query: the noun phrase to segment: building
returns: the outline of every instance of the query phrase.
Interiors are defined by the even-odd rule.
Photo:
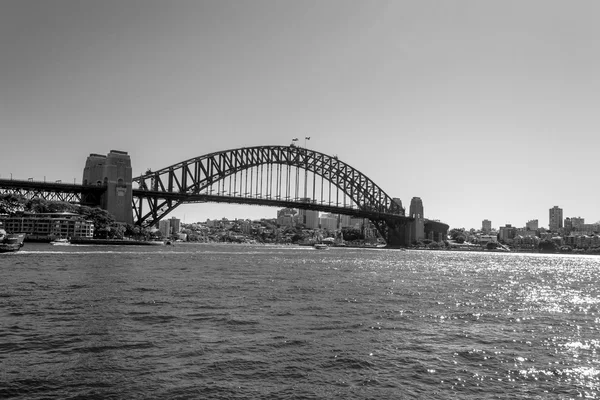
[[[578,217],[570,217],[572,228],[574,230],[581,230],[582,228],[585,224],[584,218]]]
[[[351,217],[350,220],[350,228],[355,229],[362,230],[366,222],[370,221],[369,220],[364,218]]]
[[[306,228],[311,229],[319,229],[319,212],[314,210],[310,210],[298,209],[298,223],[304,224]],[[300,199],[302,202],[309,203],[313,202],[313,200],[309,198]]]
[[[573,230],[573,226],[571,218],[568,217],[564,219],[564,223],[563,227],[564,231],[568,234]]]
[[[531,220],[526,223],[526,230],[529,231],[537,231],[539,228],[539,222],[536,218],[536,220]]]
[[[181,221],[175,217],[173,217],[169,220],[170,224],[170,233],[173,235],[177,235],[181,230]]]
[[[557,206],[554,206],[553,208],[549,210],[549,230],[555,232],[556,232],[562,228],[563,228],[563,210]]]
[[[501,227],[499,228],[499,232],[498,236],[500,241],[505,243],[512,242],[516,235],[517,229],[510,224],[505,225],[507,226]]]
[[[87,159],[83,174],[82,185],[94,185],[107,187],[105,192],[104,192],[100,201],[100,206],[105,210],[115,217],[116,221],[133,224],[132,193],[132,172],[130,156],[125,152],[112,149],[108,155],[90,154]],[[84,197],[83,201],[85,204],[86,200]]]
[[[320,216],[320,223],[321,229],[323,229],[329,231],[334,231],[338,229],[338,216],[334,214],[331,214],[325,213]]]
[[[340,227],[340,228],[344,228],[351,227],[352,225],[351,221],[351,217],[348,215],[339,215]]]
[[[497,241],[497,236],[495,235],[482,235],[478,238],[478,242],[482,245],[487,245],[488,242],[492,242],[496,243]]]
[[[158,229],[161,233],[163,237],[169,237],[170,235],[170,221],[168,220],[160,220],[159,223]]]
[[[8,216],[0,217],[0,225],[9,233],[27,233],[26,239],[31,240],[49,241],[55,238],[68,238],[77,237],[92,238],[94,233],[94,226],[92,221],[86,220],[79,214],[69,213],[24,213],[20,215]]]
[[[296,219],[295,216],[296,212],[294,209],[288,208],[284,208],[277,211],[277,224],[280,226],[286,226],[291,227],[295,226]]]
[[[490,233],[492,228],[492,222],[489,220],[486,219],[482,221],[482,232],[485,233]]]

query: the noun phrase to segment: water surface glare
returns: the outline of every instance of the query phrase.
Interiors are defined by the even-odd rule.
[[[17,254],[0,254],[0,399],[567,399],[600,397],[600,256],[539,255],[429,251],[367,250],[335,248],[323,251],[291,246],[193,245],[154,247],[53,246],[28,244]]]

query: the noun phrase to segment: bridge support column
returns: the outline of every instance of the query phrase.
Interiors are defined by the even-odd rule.
[[[404,247],[410,245],[410,229],[411,221],[387,221],[387,236],[386,240],[387,244],[387,247],[393,248]]]
[[[100,207],[107,211],[115,217],[116,221],[131,224],[133,224],[132,195],[132,172],[130,156],[126,152],[113,150],[107,156],[96,154],[91,154],[87,159],[83,174],[83,185],[91,185],[104,186],[106,189],[99,202]]]

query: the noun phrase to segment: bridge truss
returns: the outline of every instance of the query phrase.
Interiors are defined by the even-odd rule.
[[[52,182],[45,182],[26,180],[0,179],[0,194],[12,194],[21,196],[28,199],[39,198],[51,201],[58,201],[71,203],[95,205],[99,203],[100,198],[105,189],[104,187],[86,186],[75,184]],[[86,201],[82,201],[84,197]]]
[[[316,210],[367,218],[373,221],[379,228],[384,229],[384,220],[405,219],[405,210],[368,177],[336,157],[293,145],[289,146],[262,146],[241,148],[217,152],[187,160],[154,172],[150,171],[134,179],[133,201],[134,218],[139,225],[155,225],[170,212],[183,203],[212,201],[245,204],[255,204]]]

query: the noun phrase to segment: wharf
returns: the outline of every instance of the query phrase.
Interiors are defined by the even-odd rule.
[[[78,237],[80,238],[71,238],[70,241],[71,244],[86,245],[120,245],[143,246],[150,246],[165,245],[164,241],[145,241],[122,239],[104,239],[84,238]]]

